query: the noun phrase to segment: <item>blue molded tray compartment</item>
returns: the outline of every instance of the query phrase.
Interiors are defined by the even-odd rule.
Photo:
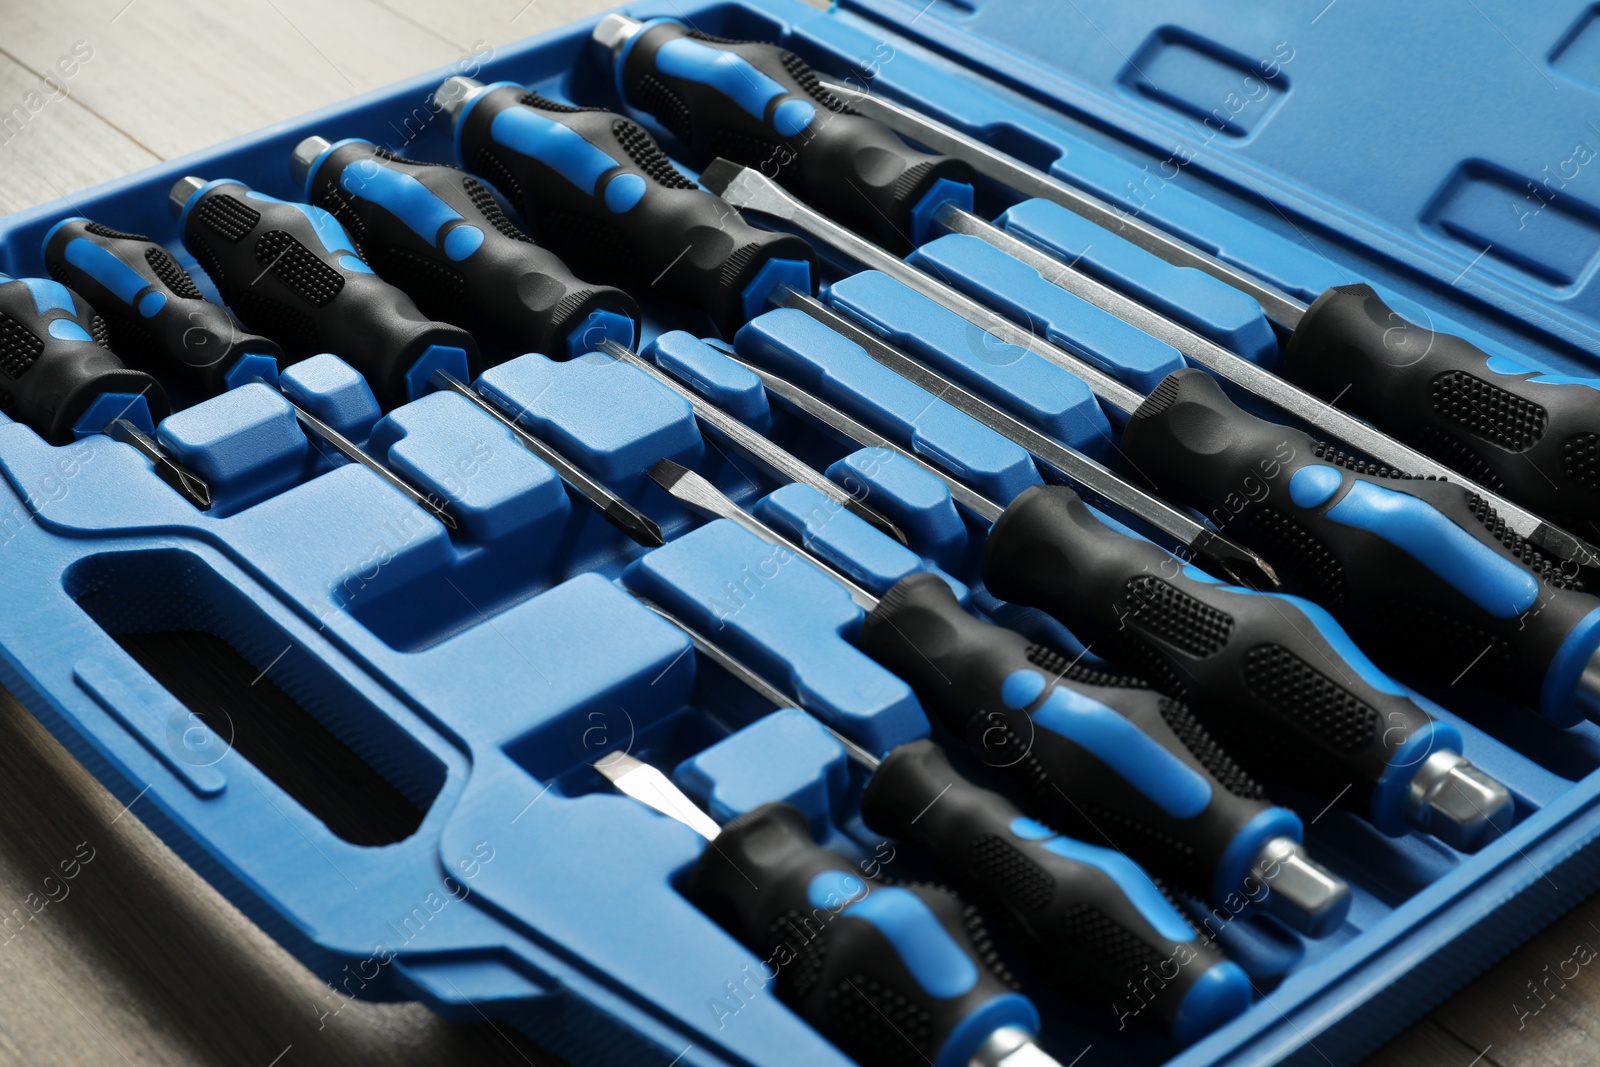
[[[834,588],[724,523],[698,528],[639,473],[662,451],[684,459],[778,526],[814,525],[822,497],[777,484],[696,432],[684,406],[645,380],[600,363],[553,363],[535,354],[495,369],[485,382],[598,465],[675,540],[648,556],[563,492],[502,428],[449,396],[433,395],[376,418],[334,360],[294,369],[296,394],[420,481],[465,502],[464,531],[451,538],[366,472],[315,455],[269,389],[251,386],[174,415],[162,438],[216,472],[227,499],[204,517],[176,499],[130,450],[101,439],[52,450],[23,428],[0,424],[0,533],[11,569],[0,599],[0,679],[122,800],[143,797],[137,814],[250,916],[330,982],[361,997],[419,999],[451,1018],[503,1017],[576,1063],[845,1064],[771,996],[750,998],[726,1027],[706,1005],[757,962],[673,888],[701,846],[693,833],[613,793],[587,765],[604,750],[627,746],[730,814],[774,791],[801,804],[821,838],[870,860],[881,843],[859,824],[860,772],[841,763],[804,716],[772,714],[624,592],[623,584],[724,632],[751,659],[810,687],[839,724],[882,747],[927,730],[906,688],[848,645],[860,613]],[[874,85],[1225,252],[1304,294],[1362,276],[1558,365],[1575,365],[1594,330],[1586,210],[1555,201],[1525,225],[1558,224],[1524,263],[1481,262],[1453,289],[1465,234],[1499,203],[1493,166],[1449,170],[1463,149],[1398,131],[1417,163],[1379,197],[1357,183],[1372,162],[1316,136],[1336,101],[1369,99],[1349,54],[1382,57],[1416,14],[1384,9],[1392,33],[1375,43],[1338,20],[1372,16],[1348,0],[1328,11],[1259,101],[1229,117],[1213,151],[1153,180],[1201,96],[1286,37],[1276,8],[1201,17],[1171,2],[1133,10],[1094,0],[1081,9],[1117,47],[1090,33],[1040,34],[1040,5],[1019,0],[849,1],[829,14],[794,0],[633,4],[632,14],[686,16],[710,34],[782,40],[832,74],[875,73]],[[1088,1044],[1115,1044],[1122,1063],[1183,1065],[1354,1060],[1585,894],[1599,866],[1600,728],[1561,732],[1521,720],[1462,723],[1473,759],[1518,794],[1519,823],[1503,840],[1468,858],[1417,836],[1389,841],[1349,814],[1329,812],[1311,830],[1312,845],[1356,887],[1350,924],[1333,939],[1307,944],[1228,913],[1194,914],[1251,965],[1270,1000],[1186,1052],[1145,1031],[1118,1032],[1116,1005],[1071,1003],[1035,985],[1050,1049],[1066,1064]],[[211,633],[295,700],[415,808],[415,830],[379,845],[352,844],[190,717],[116,641],[163,627]],[[0,222],[0,271],[38,274],[38,241],[53,221],[78,211],[164,242],[188,266],[164,202],[178,175],[235,176],[272,195],[294,198],[285,159],[302,136],[363,136],[424,159],[446,160],[448,147],[424,122],[439,71],[76,196]],[[476,74],[587,102],[610,102],[608,82],[583,62],[589,22],[504,49]],[[710,378],[740,412],[812,463],[869,480],[879,465],[777,404],[762,405],[702,351],[679,347],[677,366]],[[846,515],[814,529],[874,589],[928,566]],[[1517,33],[1551,34],[1554,78],[1585,77],[1596,21],[1567,4],[1523,18]],[[1520,85],[1482,117],[1486,144],[1524,155],[1558,123],[1528,122],[1512,106],[1534,91]],[[997,607],[974,581],[975,523],[936,560],[978,607]],[[1450,70],[1478,71],[1489,56],[1474,27],[1453,26]],[[646,342],[681,323],[647,300]],[[937,509],[879,470],[905,508]],[[1262,195],[1316,236],[1309,248]],[[841,300],[863,283],[833,276]],[[1145,72],[1130,78],[1118,47]]]

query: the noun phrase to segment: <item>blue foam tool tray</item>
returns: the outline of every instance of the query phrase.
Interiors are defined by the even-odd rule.
[[[920,467],[818,430],[723,355],[728,351],[816,388],[934,466],[966,471],[1002,503],[1040,474],[1003,441],[887,380],[851,346],[773,314],[710,344],[681,330],[682,317],[647,297],[642,350],[662,368],[845,485],[859,485],[912,536],[901,548],[808,488],[782,484],[697,424],[684,400],[635,370],[597,358],[530,353],[489,370],[478,384],[661,523],[669,544],[645,553],[569,493],[511,432],[456,396],[435,393],[385,413],[336,353],[288,369],[282,388],[417,483],[454,501],[461,528],[451,533],[377,478],[308,442],[280,394],[254,383],[176,412],[158,428],[161,442],[211,481],[216,507],[196,513],[132,449],[97,436],[57,449],[0,416],[0,679],[115,795],[242,910],[343,995],[420,1001],[449,1018],[504,1020],[578,1067],[677,1062],[689,1067],[849,1067],[843,1057],[769,994],[739,996],[760,964],[676,888],[702,846],[692,831],[612,792],[589,764],[616,748],[661,766],[720,819],[781,799],[804,811],[818,840],[898,878],[929,873],[860,823],[862,775],[808,713],[766,707],[638,602],[643,595],[704,628],[859,744],[880,752],[930,731],[910,690],[851,645],[862,614],[838,586],[731,524],[691,518],[643,475],[663,455],[695,467],[774,526],[799,533],[875,591],[916,569],[939,572],[970,605],[1078,651],[1073,637],[989,596],[976,575],[984,528]],[[1480,14],[1439,21],[1426,6],[1344,0],[1322,10],[1250,0],[1228,5],[1100,0],[841,0],[828,12],[795,0],[645,0],[630,14],[687,18],[708,34],[781,41],[819,68],[921,109],[1309,299],[1331,283],[1370,280],[1402,310],[1529,363],[1593,374],[1600,331],[1600,216],[1592,94],[1600,89],[1600,19],[1575,0],[1528,7],[1484,0]],[[1186,1050],[1144,1027],[1121,1027],[1127,1004],[1074,1002],[1029,984],[1044,1013],[1044,1046],[1065,1064],[1086,1048],[1133,1067],[1353,1063],[1593,889],[1600,866],[1600,728],[1554,729],[1533,718],[1458,719],[1473,761],[1513,789],[1519,818],[1504,838],[1469,857],[1416,834],[1391,840],[1342,810],[1314,819],[1311,847],[1355,889],[1349,920],[1332,938],[1308,942],[1245,910],[1186,908],[1252,974],[1262,998],[1248,1013]],[[40,275],[40,238],[68,214],[151,235],[193,269],[165,207],[169,185],[183,174],[237,178],[272,196],[297,199],[286,159],[303,136],[362,137],[420,160],[448,161],[451,147],[426,121],[441,70],[0,221],[0,271]],[[195,631],[220,641],[389,784],[410,818],[376,838],[340,812],[320,814],[236,748],[227,718],[198,720],[130,649],[139,635]],[[822,298],[1024,419],[1102,457],[1113,450],[1117,424],[1070,374],[1000,345],[875,272],[826,275]],[[1250,303],[1044,206],[984,187],[979,212],[1270,366],[1278,341]],[[1017,265],[937,239],[915,254],[1006,314],[1033,316],[1059,342],[1147,384],[1174,356],[1062,298]],[[588,21],[503,49],[473,74],[580,103],[616,106],[610,81],[587,61]],[[1282,794],[1311,821],[1322,805]]]

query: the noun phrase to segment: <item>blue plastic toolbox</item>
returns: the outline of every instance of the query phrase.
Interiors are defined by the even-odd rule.
[[[576,1065],[842,1065],[849,1062],[760,986],[758,960],[686,900],[677,882],[703,846],[693,832],[613,792],[589,765],[618,747],[661,767],[720,819],[781,799],[803,810],[819,840],[866,860],[896,855],[859,820],[862,774],[808,714],[769,711],[619,587],[626,586],[709,628],[758,669],[787,680],[855,741],[880,752],[930,730],[910,690],[848,643],[862,615],[839,586],[800,567],[774,575],[767,546],[729,523],[694,520],[643,476],[663,456],[697,468],[780,530],[802,531],[876,592],[918,568],[945,573],[973,604],[1020,625],[1043,625],[984,593],[976,572],[983,527],[957,513],[943,485],[876,450],[853,451],[802,421],[647,304],[644,343],[741,418],[831,474],[863,482],[912,536],[914,553],[857,521],[824,521],[815,490],[774,482],[703,437],[685,401],[609,358],[525,355],[487,371],[480,385],[660,522],[670,542],[646,553],[581,504],[500,425],[451,394],[435,393],[384,414],[348,365],[318,356],[285,374],[300,402],[458,509],[453,535],[357,465],[331,462],[310,446],[279,396],[250,385],[177,411],[161,426],[160,441],[210,480],[216,504],[200,514],[165,487],[137,452],[100,436],[53,448],[20,424],[1,425],[0,680],[118,797],[234,903],[344,996],[420,1000],[449,1018],[506,1020]],[[826,12],[794,0],[631,4],[633,17],[674,16],[716,36],[780,41],[824,73],[864,82],[1304,297],[1361,278],[1409,313],[1536,366],[1596,373],[1600,180],[1600,22],[1590,4],[1311,4],[997,0],[845,0]],[[1075,1003],[1029,985],[1044,1013],[1044,1046],[1064,1062],[1164,1065],[1354,1063],[1599,885],[1600,728],[1454,716],[1474,761],[1516,794],[1515,828],[1470,857],[1417,834],[1389,839],[1349,812],[1301,808],[1316,855],[1352,882],[1356,903],[1336,936],[1310,942],[1255,916],[1196,912],[1250,974],[1260,998],[1249,1012],[1187,1049],[1130,1022],[1134,1004]],[[166,205],[178,177],[231,178],[293,201],[288,154],[304,136],[363,137],[417,160],[451,161],[430,94],[449,73],[524,83],[547,97],[617,107],[613,87],[587,57],[591,21],[503,49],[479,69],[437,72],[0,221],[0,272],[42,276],[41,239],[68,214],[151,236],[193,270]],[[347,752],[364,783],[340,803],[386,805],[382,814],[330,810],[275,783],[213,718],[203,722],[133,653],[140,634],[207,634],[268,679]],[[825,299],[1090,453],[1105,454],[1107,417],[1081,383],[980,336],[882,275],[832,273]],[[739,336],[738,349],[907,438],[963,458],[975,487],[1004,502],[1040,477],[1025,453],[905,394],[896,380],[773,312]],[[1278,342],[1251,302],[1168,270],[1061,213],[1025,203],[1007,225],[1096,266],[1269,367]],[[1047,335],[1140,362],[1147,387],[1183,360],[1160,343],[1106,321],[1084,328],[1029,268],[945,236],[912,254]],[[1004,190],[989,188],[986,215],[1011,207]]]

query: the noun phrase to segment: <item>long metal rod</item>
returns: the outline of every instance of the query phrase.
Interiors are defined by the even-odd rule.
[[[855,514],[904,545],[909,543],[906,535],[896,524],[788,452],[754,431],[730,414],[709,402],[631,350],[611,339],[600,341],[600,349],[614,358],[644,372],[688,401],[698,419],[714,429],[742,452],[782,478],[807,485]]]
[[[522,445],[554,469],[560,478],[600,511],[615,526],[645,547],[658,547],[666,543],[658,525],[612,492],[546,443],[528,432],[514,419],[489,402],[469,386],[444,370],[437,370],[431,375],[433,384],[461,396],[511,430]]]
[[[857,605],[869,613],[878,607],[880,599],[840,571],[835,565],[823,560],[808,549],[762,522],[718,490],[707,480],[695,472],[669,459],[662,459],[649,470],[648,476],[681,503],[706,516],[732,521],[771,545],[791,551],[842,585]]]
[[[1279,587],[1275,572],[1265,560],[1158,498],[1130,484],[1100,464],[1036,430],[909,357],[867,329],[842,316],[814,298],[786,288],[775,297],[782,306],[797,309],[862,347],[869,357],[1018,445],[1077,487],[1095,503],[1127,514],[1170,537],[1176,545],[1185,546],[1237,584],[1265,590]]]
[[[796,707],[816,715],[796,697],[790,697],[700,632],[654,602],[635,593],[635,597],[647,608],[686,635],[699,653],[712,661],[775,708]],[[843,747],[849,756],[870,771],[876,770],[881,761],[872,753],[818,719],[818,723]]]
[[[864,447],[888,450],[906,459],[936,478],[948,488],[952,498],[990,524],[997,522],[1004,509],[953,477],[937,469],[834,406],[803,390],[786,379],[729,354],[729,359],[745,368],[758,377],[768,391]]]
[[[1600,549],[1412,448],[1278,376],[1099,281],[1054,256],[968,212],[947,206],[936,215],[936,222],[952,232],[977,237],[1031,267],[1056,286],[1117,317],[1178,350],[1185,358],[1263,399],[1315,429],[1395,469],[1415,475],[1448,478],[1489,502],[1509,527],[1542,550],[1592,566],[1600,565]]]
[[[103,432],[113,439],[129,445],[151,461],[158,476],[201,510],[209,510],[212,500],[208,483],[172,458],[153,440],[127,418],[117,417],[106,425]]]
[[[1271,321],[1291,331],[1297,327],[1309,305],[1259,277],[1222,260],[1086,192],[1073,187],[932,118],[836,80],[823,78],[823,84],[847,100],[851,107],[935,151],[962,159],[979,173],[1026,196],[1049,200],[1112,232],[1172,264],[1200,270],[1255,298]]]
[[[807,206],[761,172],[719,159],[702,171],[701,182],[736,208],[758,212],[781,220],[866,267],[881,272],[942,305],[1001,341],[1027,350],[1083,380],[1098,398],[1127,415],[1132,413],[1145,397],[1099,368],[1041,338],[987,307]]]
[[[285,399],[302,425],[312,434],[333,447],[348,459],[367,469],[410,500],[431,514],[449,529],[458,530],[458,522],[446,507],[431,496],[421,492],[367,453],[339,431],[328,425],[285,395]]]

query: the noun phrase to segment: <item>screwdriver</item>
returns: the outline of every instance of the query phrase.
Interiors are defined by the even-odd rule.
[[[264,333],[283,343],[287,358],[296,360],[322,343],[365,374],[386,410],[440,387],[454,391],[510,429],[520,442],[554,469],[566,485],[642,546],[654,547],[664,543],[657,525],[553,448],[527,432],[516,419],[486,401],[467,384],[469,363],[478,360],[472,336],[457,327],[426,320],[405,293],[377,277],[352,249],[352,243],[337,219],[321,208],[282,201],[256,193],[237,182],[183,178],[174,187],[168,203],[179,216],[185,243],[234,309],[251,326],[251,315],[259,316]],[[254,271],[255,282],[222,284],[212,270],[240,279]]]
[[[897,1067],[1060,1067],[1036,1042],[1040,1014],[1030,1000],[1009,988],[1009,977],[978,945],[988,945],[981,919],[948,890],[930,885],[872,884],[852,858],[816,845],[803,812],[786,803],[767,803],[721,826],[704,814],[662,772],[620,750],[596,760],[595,769],[621,792],[693,829],[709,842],[685,880],[685,895],[763,960],[763,969],[775,971],[779,995],[822,1035],[859,1063]]]
[[[424,313],[472,332],[490,365],[533,350],[558,358],[581,355],[596,348],[602,338],[633,346],[639,330],[639,311],[632,297],[613,287],[591,285],[576,278],[555,255],[534,243],[506,217],[481,181],[454,167],[404,159],[361,139],[346,139],[333,143],[315,135],[300,142],[293,151],[289,167],[307,202],[328,210],[355,237],[364,259],[382,278],[406,292]]]
[[[803,239],[750,226],[729,205],[684,176],[643,128],[624,116],[598,109],[573,107],[543,98],[514,83],[483,84],[458,76],[446,80],[436,92],[461,165],[498,188],[540,240],[576,270],[619,281],[630,280],[705,311],[725,336],[758,311],[778,284],[811,291],[813,252]]]
[[[123,233],[79,216],[62,220],[46,232],[42,253],[51,274],[92,297],[104,308],[110,339],[134,361],[154,371],[168,371],[207,396],[256,381],[278,390],[306,431],[364,467],[453,530],[459,526],[447,507],[400,477],[282,391],[278,378],[283,352],[275,341],[239,330],[225,310],[203,298],[188,273],[162,247],[143,236]]]
[[[1082,267],[1065,271],[1055,258],[1045,276],[1179,348],[1189,358],[1257,392],[1316,430],[1393,468],[1416,474],[1465,477],[1523,537],[1560,556],[1568,533],[1543,530],[1498,495],[1581,529],[1600,515],[1600,411],[1593,402],[1600,380],[1536,371],[1498,354],[1491,356],[1464,339],[1406,320],[1365,283],[1334,286],[1308,304],[1244,269],[915,110],[831,80],[818,79],[823,89],[901,135],[968,163],[976,172],[1024,195],[1050,201],[1118,235],[1167,263],[1204,272],[1257,300],[1269,320],[1290,336],[1280,371],[1304,393],[1224,350],[1186,343],[1164,319],[1153,330],[1094,294]],[[1336,402],[1400,440],[1393,440],[1330,406]]]
[[[1142,870],[1120,853],[1059,836],[1023,814],[1005,797],[977,786],[958,773],[938,746],[925,738],[897,746],[881,760],[823,723],[823,727],[870,775],[861,800],[862,821],[874,832],[915,845],[969,899],[999,908],[1051,978],[1083,999],[1123,996],[1154,973],[1159,981],[1152,998],[1155,1013],[1179,1044],[1187,1044],[1246,1010],[1251,1002],[1250,982],[1236,965],[1226,961],[1210,940],[1203,940]],[[642,603],[689,638],[698,652],[778,709],[802,706],[698,631],[654,603],[640,598]],[[1169,960],[1180,968],[1176,978],[1161,977]]]
[[[1022,753],[1009,764],[1036,807],[1118,831],[1111,844],[1156,875],[1212,901],[1223,901],[1251,880],[1271,883],[1263,903],[1286,923],[1311,937],[1325,936],[1340,926],[1351,902],[1349,886],[1305,856],[1298,817],[1261,799],[1260,789],[1217,749],[1181,703],[1163,697],[1141,683],[1081,668],[1017,634],[965,613],[944,579],[925,571],[906,576],[881,599],[742,509],[695,472],[663,458],[649,474],[679,502],[703,515],[730,520],[767,542],[811,563],[842,586],[866,616],[855,645],[904,680],[955,735],[987,741],[1002,735],[1004,748]]]
[[[1510,529],[1487,501],[1457,483],[1409,477],[1321,444],[1299,430],[1266,422],[1237,408],[1205,372],[1189,369],[1170,374],[1129,420],[1121,445],[1131,464],[1157,484],[1187,499],[1271,560],[1288,590],[1324,605],[1384,670],[1443,704],[1481,702],[1503,708],[1531,707],[1553,724],[1568,726],[1600,712],[1600,602],[1574,577],[1572,564],[1551,562]]]
[[[1127,418],[1143,398],[1103,369],[1041,339],[982,304],[807,207],[757,171],[719,160],[702,172],[701,181],[737,207],[777,218],[870,268],[875,269],[952,310],[999,339],[1035,351],[1083,380],[1116,420]],[[1457,477],[1453,471],[1408,448],[1396,459],[1388,458],[1404,448],[1358,421],[1307,396],[1313,409],[1290,407],[1297,390],[1245,360],[1234,360],[1254,373],[1247,384],[1266,392],[1269,399],[1316,426],[1319,422],[1318,410],[1338,424],[1331,435],[1396,468],[1421,475]],[[1576,561],[1583,567],[1600,568],[1600,551],[1557,526],[1477,485],[1467,487],[1494,507],[1508,527],[1535,546],[1559,559]],[[1182,337],[1169,333],[1167,337],[1187,354],[1224,349],[1188,331],[1181,332],[1195,344],[1180,344]],[[990,224],[969,215],[971,227],[992,231]],[[946,204],[939,209],[941,219],[961,214]],[[1053,278],[1062,274],[1063,266],[1052,261],[1048,273]]]
[[[1329,802],[1339,801],[1391,836],[1414,826],[1463,851],[1475,851],[1509,826],[1514,806],[1510,792],[1463,757],[1460,731],[1436,719],[1403,688],[1377,669],[1323,608],[1301,598],[1224,585],[1145,540],[1125,535],[1103,522],[1068,487],[1033,487],[1017,497],[995,524],[983,548],[984,586],[996,597],[1047,611],[1087,644],[1186,702],[1222,744],[1256,774],[1288,781]]]
[[[1513,798],[1462,756],[1459,731],[1438,721],[1368,660],[1323,609],[1305,600],[1224,585],[1155,545],[1112,529],[1065,486],[1031,486],[1003,509],[946,474],[925,466],[959,501],[992,526],[983,549],[985,587],[995,596],[1048,612],[1081,639],[1107,649],[1106,655],[1188,704],[1230,751],[1261,775],[1294,767],[1297,783],[1330,801],[1339,799],[1389,834],[1401,834],[1408,823],[1465,851],[1473,851],[1510,823]],[[897,448],[845,413],[775,374],[728,356],[758,376],[768,390],[863,446]]]
[[[872,233],[879,243],[903,251],[924,239],[936,208],[945,202],[972,209],[974,175],[964,163],[948,156],[931,155],[911,147],[881,123],[854,112],[823,86],[801,58],[775,44],[712,38],[669,17],[640,22],[616,13],[601,18],[591,37],[593,53],[607,72],[613,73],[619,96],[625,103],[653,116],[688,149],[690,163],[701,169],[719,156],[763,170],[850,228]]]
[[[171,458],[152,439],[156,424],[169,413],[168,398],[157,382],[146,373],[126,367],[107,347],[105,324],[85,299],[58,281],[35,278],[16,279],[0,273],[0,413],[29,427],[49,444],[60,446],[99,432],[131,446],[152,462],[155,473],[199,509],[210,509],[212,496],[205,481]]]

